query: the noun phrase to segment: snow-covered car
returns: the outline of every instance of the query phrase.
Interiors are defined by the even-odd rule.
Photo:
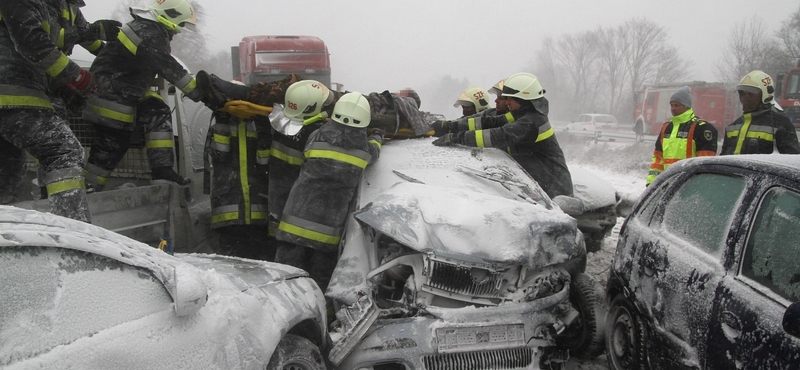
[[[326,294],[338,308],[331,336],[334,343],[329,359],[343,369],[445,369],[467,362],[477,368],[558,368],[570,356],[593,357],[603,350],[601,326],[597,319],[602,301],[602,287],[586,273],[586,249],[575,219],[565,214],[506,152],[491,148],[437,147],[427,138],[384,143],[380,159],[365,170],[345,233],[342,253]]]
[[[607,357],[610,369],[782,369],[797,368],[800,360],[800,266],[797,262],[800,249],[800,155],[756,155],[712,157],[683,160],[669,167],[647,188],[622,227],[607,286],[608,313],[606,331]]]
[[[562,207],[564,211],[578,221],[578,227],[584,235],[587,252],[598,252],[602,246],[602,242],[612,231],[617,222],[618,212],[617,208],[621,203],[620,197],[611,185],[590,171],[580,167],[571,167],[570,171],[573,184],[573,197],[582,201],[577,207]],[[555,202],[560,202],[560,196],[556,196]]]
[[[582,114],[579,116],[565,128],[565,131],[592,131],[615,130],[619,130],[619,124],[617,120],[613,115],[605,114],[597,114],[593,113],[591,114]]]
[[[327,369],[325,357],[330,342],[326,328],[325,302],[321,291],[304,271],[285,265],[222,256],[193,254],[172,256],[162,251],[99,227],[45,213],[3,206],[0,210],[0,367],[7,370],[34,369]]]

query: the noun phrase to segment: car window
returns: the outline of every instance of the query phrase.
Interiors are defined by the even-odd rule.
[[[591,121],[591,117],[587,115],[583,115],[580,117],[580,121],[583,122],[589,122]]]
[[[773,188],[766,193],[759,208],[748,239],[743,260],[741,274],[763,285],[792,302],[800,301],[800,266],[797,262],[800,251],[800,194],[783,188]]]
[[[67,249],[20,246],[0,248],[0,301],[3,307],[0,311],[0,338],[5,342],[0,351],[0,358],[24,358],[43,352],[59,344],[68,343],[110,327],[142,317],[154,312],[172,310],[172,299],[162,284],[147,270],[130,266],[114,260],[89,253]]]
[[[663,225],[666,230],[672,234],[695,245],[702,250],[712,255],[718,256],[722,246],[725,242],[729,229],[730,224],[746,185],[746,180],[741,177],[726,176],[717,174],[698,174],[688,179],[668,202],[664,212]]]
[[[616,121],[614,117],[612,116],[598,116],[595,118],[596,122],[605,123],[616,123]]]

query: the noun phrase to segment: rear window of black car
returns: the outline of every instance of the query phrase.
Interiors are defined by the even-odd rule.
[[[696,175],[688,179],[668,202],[664,212],[663,224],[667,231],[676,236],[691,243],[698,248],[714,256],[719,256],[720,251],[726,240],[732,220],[746,186],[746,180],[741,177],[705,173]]]
[[[748,239],[742,266],[742,274],[747,277],[763,285],[783,297],[793,302],[800,301],[800,266],[797,262],[800,251],[800,194],[784,188],[776,187],[767,191],[761,203]]]

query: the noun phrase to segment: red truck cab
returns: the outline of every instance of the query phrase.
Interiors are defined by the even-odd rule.
[[[234,46],[231,53],[234,78],[250,85],[260,82],[269,82],[279,80],[291,73],[299,74],[306,78],[318,80],[327,86],[331,87],[331,68],[329,54],[327,47],[321,39],[313,36],[287,36],[261,35],[259,36],[247,36],[242,39],[238,46]]]

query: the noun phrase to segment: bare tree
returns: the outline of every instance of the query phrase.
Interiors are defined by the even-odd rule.
[[[800,7],[795,12],[791,14],[790,18],[783,23],[781,29],[776,33],[781,42],[781,48],[785,57],[790,58],[800,58]]]
[[[678,56],[676,49],[668,44],[668,35],[664,28],[646,19],[633,19],[623,24],[620,29],[625,56],[625,64],[628,70],[631,103],[641,87],[647,83],[652,84],[672,82],[684,77],[691,62],[676,60]]]
[[[597,34],[591,31],[583,31],[574,36],[570,35],[561,36],[556,42],[557,46],[552,52],[555,60],[565,69],[565,74],[570,81],[569,85],[560,86],[571,90],[572,105],[579,108],[581,112],[593,110],[598,86],[598,69],[596,61],[598,53],[597,42],[598,38]]]
[[[781,53],[778,42],[769,35],[764,22],[759,18],[755,16],[748,21],[737,22],[731,30],[726,46],[722,51],[721,59],[717,63],[717,77],[726,83],[735,83],[744,75],[755,69],[759,69],[773,75],[784,68],[786,61],[780,62]]]
[[[623,109],[623,94],[627,90],[623,88],[626,84],[628,76],[625,67],[625,49],[623,44],[620,28],[608,29],[601,28],[596,31],[598,35],[598,54],[600,65],[600,81],[602,81],[603,91],[608,112],[619,117],[624,116]]]

